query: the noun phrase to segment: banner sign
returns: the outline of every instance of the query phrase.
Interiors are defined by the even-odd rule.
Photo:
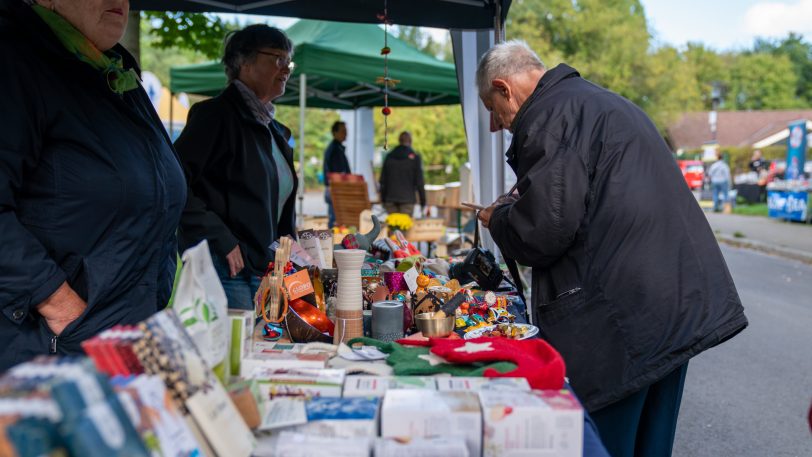
[[[804,168],[806,149],[807,151],[807,143],[806,120],[802,120],[796,122],[790,123],[788,127],[789,131],[785,177],[786,180],[794,180],[802,177]]]
[[[768,191],[768,203],[769,217],[797,221],[805,221],[807,214],[809,194],[804,191]]]

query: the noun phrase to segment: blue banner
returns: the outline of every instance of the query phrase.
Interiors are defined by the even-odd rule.
[[[785,177],[786,181],[800,178],[803,174],[807,144],[806,120],[802,120],[788,124],[789,131],[786,166]]]
[[[767,200],[769,213],[769,217],[797,221],[806,221],[809,194],[804,191],[768,191],[768,198]]]

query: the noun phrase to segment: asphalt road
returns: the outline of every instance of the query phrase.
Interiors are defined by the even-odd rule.
[[[812,401],[812,266],[748,250],[721,246],[750,322],[748,328],[731,340],[696,357],[689,363],[683,400],[676,435],[673,456],[678,457],[712,457],[743,456],[766,457],[812,457],[812,435],[806,418]]]

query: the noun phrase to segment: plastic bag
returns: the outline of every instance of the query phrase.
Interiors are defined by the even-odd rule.
[[[213,264],[207,240],[203,240],[201,243],[185,251],[182,256],[183,263],[174,300],[173,307],[207,364],[222,381],[228,370],[228,360],[230,336],[230,329],[226,295]]]

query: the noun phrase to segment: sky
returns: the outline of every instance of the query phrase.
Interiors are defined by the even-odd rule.
[[[775,38],[785,37],[791,31],[802,34],[808,40],[812,40],[812,0],[641,0],[649,23],[649,30],[653,34],[655,47],[666,44],[681,47],[688,42],[701,42],[718,51],[737,50],[751,47],[756,37]],[[237,16],[239,22],[266,22],[284,29],[295,23],[297,19],[289,18],[222,14],[228,21]],[[447,34],[446,30],[426,29],[437,40],[446,40]]]
[[[743,49],[752,46],[755,37],[779,38],[785,37],[790,31],[801,33],[808,40],[812,39],[812,0],[641,0],[649,22],[649,28],[655,39],[655,45],[669,44],[680,47],[691,41],[699,41],[719,51]]]

